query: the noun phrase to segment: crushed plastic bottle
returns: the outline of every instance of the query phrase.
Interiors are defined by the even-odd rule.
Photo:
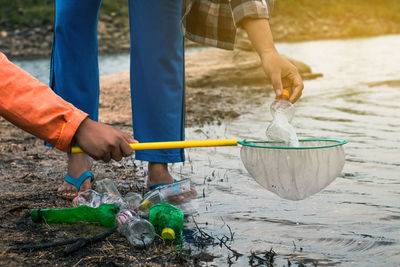
[[[101,180],[96,182],[96,191],[100,193],[110,193],[115,195],[119,197],[122,197],[120,193],[115,185],[111,179],[107,178]]]
[[[269,141],[276,141],[283,142],[287,145],[295,147],[299,147],[299,143],[296,132],[294,128],[290,123],[293,119],[295,110],[293,104],[288,101],[290,96],[288,90],[283,89],[281,98],[277,99],[271,104],[270,109],[273,116],[273,119],[266,131],[266,134]]]
[[[139,217],[136,213],[131,210],[124,209],[120,211],[117,215],[115,221],[118,227],[118,231],[127,238],[132,245],[136,247],[144,247],[152,243],[154,239],[155,235],[155,230],[152,224],[148,221]]]
[[[155,189],[150,191],[145,195],[143,200],[138,208],[138,214],[142,217],[147,218],[150,208],[154,205],[158,203],[166,202],[173,203],[183,202],[185,201],[178,197],[183,194],[188,193],[191,191],[190,183],[190,179],[187,178],[167,185],[161,186]]]
[[[141,194],[134,192],[128,192],[124,197],[127,202],[128,202],[131,207],[137,208],[139,206],[143,199]]]
[[[86,191],[79,193],[77,197],[73,200],[73,204],[76,208],[78,206],[85,205],[91,207],[97,207],[103,204],[112,204],[117,205],[120,209],[121,210],[126,209],[130,209],[130,205],[129,204],[126,200],[111,193],[99,193],[91,189]]]

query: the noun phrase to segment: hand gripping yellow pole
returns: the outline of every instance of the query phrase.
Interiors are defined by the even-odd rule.
[[[237,139],[218,139],[216,140],[202,140],[180,141],[159,142],[139,143],[129,143],[133,150],[139,150],[160,149],[180,148],[201,147],[227,146],[236,146],[238,142]],[[72,147],[71,153],[84,153],[84,151],[79,147]]]

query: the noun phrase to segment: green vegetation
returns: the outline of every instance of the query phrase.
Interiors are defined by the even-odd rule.
[[[364,18],[373,17],[391,21],[391,22],[400,23],[400,0],[323,0],[319,1],[311,0],[275,0],[274,16],[289,16],[301,19],[309,19],[305,14],[310,14],[319,17],[340,17],[340,16]],[[0,29],[17,29],[38,27],[44,28],[53,23],[54,17],[54,0],[0,0]],[[100,13],[110,15],[125,27],[128,27],[128,13],[127,0],[103,0]]]
[[[0,0],[0,30],[4,29],[9,30],[28,28],[33,28],[37,27],[42,28],[46,28],[54,23],[54,0]],[[113,15],[114,18],[118,18],[116,22],[124,24],[124,26],[128,26],[128,13],[127,0],[103,0],[100,12],[102,14]]]
[[[275,6],[271,23],[275,41],[294,41],[333,38],[344,38],[385,34],[400,33],[400,0],[279,0],[275,0]],[[54,0],[0,0],[0,31],[33,28],[40,28],[47,29],[51,28],[54,22]],[[102,40],[115,38],[114,34],[118,32],[128,37],[129,22],[128,17],[128,0],[103,0],[100,12],[100,35],[104,33]]]
[[[393,22],[400,23],[400,0],[322,0],[318,1],[314,0],[275,0],[275,6],[273,15],[278,16],[283,15],[297,17],[304,17],[305,13],[311,13],[316,16],[329,18],[332,17],[350,16],[360,18],[373,17],[385,20],[389,20]]]
[[[53,19],[53,0],[12,0],[14,1],[6,0],[0,0],[0,29],[17,29],[31,27],[42,27],[47,24],[52,23]]]

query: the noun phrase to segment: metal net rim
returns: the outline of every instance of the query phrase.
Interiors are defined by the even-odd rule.
[[[318,141],[324,141],[333,142],[333,143],[328,145],[312,146],[301,146],[297,147],[287,146],[284,142],[278,141],[247,141],[249,140],[238,141],[238,143],[244,146],[251,147],[259,148],[280,149],[302,150],[307,149],[315,149],[328,148],[332,147],[341,146],[347,143],[348,141],[343,139],[335,138],[310,138],[306,139],[299,139],[299,142]],[[282,143],[282,146],[278,145]],[[270,144],[272,145],[267,145]]]

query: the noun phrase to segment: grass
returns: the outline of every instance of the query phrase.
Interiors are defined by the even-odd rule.
[[[15,29],[31,27],[43,27],[43,25],[53,22],[53,0],[15,0],[11,1],[7,0],[0,0],[0,29]]]
[[[342,16],[367,17],[378,17],[398,23],[400,23],[400,0],[318,0],[320,1],[312,0],[276,0],[273,16],[288,15],[298,17],[303,17],[305,13],[310,12],[319,17],[338,17]]]
[[[273,17],[279,18],[284,21],[288,20],[288,25],[282,25],[289,28],[292,24],[301,26],[303,22],[307,22],[311,20],[317,20],[315,30],[328,24],[329,28],[341,27],[337,35],[329,35],[330,38],[344,36],[342,37],[363,36],[399,32],[400,26],[400,0],[284,0],[275,0],[275,7],[273,13]],[[0,31],[5,30],[11,30],[29,28],[48,28],[54,24],[54,0],[0,0]],[[103,0],[100,10],[100,19],[108,23],[112,23],[114,27],[127,31],[129,27],[127,0]],[[316,35],[316,38],[324,37],[326,33],[322,31],[321,35]],[[57,0],[60,1],[73,1],[71,0]],[[300,40],[305,36],[299,36]],[[308,33],[308,38],[312,35]]]
[[[28,28],[36,28],[34,27],[44,28],[54,23],[54,0],[0,0],[0,30],[6,29],[10,30]],[[126,26],[128,25],[128,11],[127,0],[103,0],[103,2],[100,10],[100,14],[114,14],[118,21]],[[71,1],[69,0],[61,0],[64,1]]]

